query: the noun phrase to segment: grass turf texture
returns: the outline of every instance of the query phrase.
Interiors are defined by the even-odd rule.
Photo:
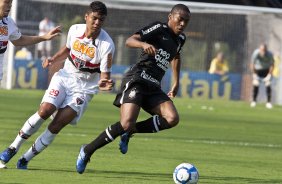
[[[181,118],[180,124],[175,128],[155,134],[138,134],[131,139],[128,154],[122,155],[118,149],[119,138],[114,142],[99,150],[94,154],[84,174],[77,174],[75,170],[75,164],[78,152],[81,144],[88,143],[110,124],[116,122],[119,118],[119,111],[112,104],[115,95],[105,94],[95,96],[85,114],[77,126],[66,126],[50,146],[29,163],[29,171],[16,170],[15,165],[20,156],[31,146],[35,139],[45,129],[49,122],[45,122],[38,132],[25,143],[14,158],[7,164],[8,168],[0,170],[0,183],[28,184],[47,183],[81,183],[91,183],[142,184],[173,183],[172,172],[177,165],[183,162],[193,163],[198,169],[200,173],[199,184],[252,184],[265,183],[274,184],[282,183],[282,119],[281,114],[282,108],[277,106],[271,110],[267,110],[262,103],[255,108],[250,108],[246,102],[207,101],[203,100],[181,99],[177,98],[174,100]],[[37,110],[44,91],[14,90],[10,91],[0,90],[0,115],[1,119],[0,126],[0,151],[4,150],[14,138],[26,119]],[[150,116],[142,112],[139,119],[144,119]]]

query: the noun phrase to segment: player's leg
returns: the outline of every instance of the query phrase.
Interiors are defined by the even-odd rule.
[[[61,105],[65,96],[65,92],[63,87],[60,85],[61,77],[56,73],[53,77],[51,82],[47,90],[46,91],[41,103],[39,110],[34,114],[26,121],[13,142],[8,148],[1,153],[0,158],[1,162],[6,163],[15,155],[22,144],[33,134],[38,130],[44,121],[54,113],[57,107]]]
[[[51,44],[53,42],[50,41],[46,41],[46,56],[47,58],[51,57],[51,47],[52,49]]]
[[[271,76],[269,75],[267,75],[263,80],[266,88],[266,92],[267,98],[266,108],[270,109],[273,108],[273,107],[271,103],[272,90],[271,89]]]
[[[137,122],[134,131],[130,132],[125,132],[121,137],[120,145],[119,143],[121,153],[126,154],[128,150],[128,143],[130,138],[132,134],[137,133],[156,133],[163,130],[171,128],[177,125],[179,121],[179,117],[176,109],[172,101],[166,101],[158,105],[149,112],[152,114],[157,114],[143,121],[139,122]]]
[[[152,114],[157,114],[152,117],[144,121],[138,122],[136,124],[136,132],[139,133],[156,133],[163,130],[171,128],[177,125],[179,121],[179,116],[177,111],[172,101],[166,101],[162,103],[153,108],[151,111]]]
[[[82,116],[86,109],[93,96],[93,95],[82,94],[80,93],[74,93],[76,94],[69,95],[65,98],[63,103],[62,103],[61,107],[57,112],[54,118],[51,122],[48,127],[36,140],[32,146],[22,157],[18,162],[17,167],[21,169],[26,169],[28,161],[29,161],[34,157],[45,149],[49,145],[50,145],[55,138],[58,133],[68,124],[76,124]]]
[[[22,144],[32,135],[39,129],[42,124],[56,109],[56,107],[51,104],[47,103],[42,103],[38,111],[34,114],[26,121],[21,129],[15,139],[9,147],[1,153],[0,158],[3,163],[7,163],[17,152]]]
[[[156,132],[173,127],[174,126],[178,123],[179,119],[179,117],[176,109],[174,105],[170,99],[161,89],[157,88],[153,89],[151,89],[152,91],[143,98],[142,108],[154,116],[151,117],[146,120],[139,122],[136,123],[135,129],[133,129],[133,132],[128,132],[124,134],[121,136],[120,147],[121,152],[124,154],[127,152],[128,148],[128,144],[131,134],[136,133],[152,133]]]
[[[259,90],[259,86],[260,82],[259,76],[257,74],[253,74],[253,80],[252,82],[253,88],[252,92],[253,90],[252,97],[252,101],[250,105],[251,107],[255,107],[256,106],[257,98]]]
[[[49,125],[47,129],[38,137],[34,143],[27,152],[22,155],[17,164],[17,168],[20,169],[27,169],[27,165],[30,160],[41,152],[51,144],[55,138],[58,133],[68,124],[77,116],[77,112],[67,105],[65,108],[59,109],[57,113],[52,121]]]
[[[115,138],[119,136],[133,128],[133,126],[136,121],[140,111],[140,107],[138,105],[131,103],[125,103],[121,105],[120,112],[121,117],[120,122],[113,124],[106,128],[106,130],[102,132],[99,136],[90,143],[82,146],[78,157],[76,166],[77,170],[77,172],[81,174],[83,173],[90,158],[95,151],[100,148],[115,140]]]

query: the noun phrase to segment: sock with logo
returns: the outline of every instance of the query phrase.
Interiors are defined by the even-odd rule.
[[[154,116],[144,121],[138,122],[136,124],[136,128],[137,132],[135,133],[156,133],[162,130],[168,129],[172,127],[168,124],[168,122],[163,117],[156,115],[154,115]]]

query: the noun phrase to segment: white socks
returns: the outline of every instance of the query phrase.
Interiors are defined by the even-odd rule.
[[[25,123],[17,136],[14,141],[10,146],[16,148],[17,151],[25,140],[26,140],[39,129],[42,124],[45,120],[41,118],[37,112],[31,116]]]
[[[47,128],[36,140],[34,144],[32,146],[23,156],[27,161],[29,161],[38,154],[42,151],[49,145],[51,144],[57,134],[52,134]]]

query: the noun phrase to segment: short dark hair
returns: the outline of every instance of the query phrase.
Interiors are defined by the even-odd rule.
[[[98,14],[103,15],[107,15],[107,8],[105,4],[99,1],[93,1],[89,6],[86,13],[88,13],[88,14],[92,12],[98,12]]]
[[[190,14],[190,10],[189,9],[186,5],[182,4],[177,4],[172,7],[174,8],[172,8],[170,13],[174,13],[181,10],[184,11],[185,11]]]

